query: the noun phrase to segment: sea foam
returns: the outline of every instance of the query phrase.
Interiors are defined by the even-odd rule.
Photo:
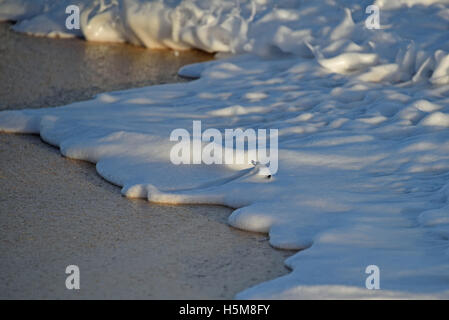
[[[236,53],[231,58],[183,67],[179,74],[201,78],[188,83],[156,86],[100,95],[92,100],[57,108],[0,112],[0,129],[7,132],[39,133],[45,141],[60,148],[64,156],[95,162],[97,170],[105,179],[123,187],[122,193],[129,197],[143,197],[154,202],[216,204],[225,205],[236,209],[229,218],[229,224],[237,228],[269,234],[270,244],[277,248],[300,250],[285,262],[293,271],[286,276],[250,288],[239,294],[237,298],[449,298],[449,277],[449,137],[448,126],[449,108],[448,39],[449,7],[447,1],[379,1],[381,29],[365,29],[366,8],[372,1],[125,1],[83,1],[80,34],[88,40],[128,42],[153,48],[189,49],[196,48],[211,52]],[[279,170],[270,180],[250,172],[251,165],[173,165],[170,161],[170,132],[177,127],[191,130],[192,120],[201,120],[204,128],[271,128],[279,130]],[[36,34],[67,34],[60,10],[66,3],[7,1],[0,5],[1,18],[20,20],[13,29]],[[381,273],[380,291],[368,291],[365,287],[365,267],[377,264]],[[44,21],[54,21],[54,28],[50,30]]]

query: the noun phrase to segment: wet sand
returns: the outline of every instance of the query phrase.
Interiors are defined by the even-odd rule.
[[[276,250],[269,246],[266,235],[241,231],[229,227],[226,222],[231,209],[218,206],[163,206],[121,197],[119,188],[108,183],[97,174],[92,164],[62,157],[58,150],[42,142],[37,136],[0,134],[0,298],[65,299],[75,298],[214,299],[230,298],[243,289],[287,273],[282,261],[292,252]],[[127,45],[89,43],[76,39],[66,40],[29,37],[9,31],[8,25],[0,23],[0,109],[14,109],[56,106],[90,98],[97,93],[147,85],[183,81],[175,74],[181,65],[211,59],[209,55],[199,52],[184,52],[176,56],[171,51],[152,51]],[[81,276],[81,289],[69,291],[65,287],[65,267],[72,264],[79,265]]]

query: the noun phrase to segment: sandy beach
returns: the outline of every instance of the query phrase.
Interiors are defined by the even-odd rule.
[[[240,300],[365,299],[449,299],[449,2],[441,0],[360,1],[244,0],[127,0],[101,1],[79,0],[0,0],[0,20],[17,22],[0,25],[0,132],[0,149],[0,298],[232,298]],[[66,271],[68,265],[81,267],[81,292],[65,290]]]
[[[293,252],[272,249],[266,235],[241,231],[228,226],[226,221],[232,209],[218,206],[164,206],[151,204],[143,200],[131,200],[121,196],[119,188],[107,182],[96,173],[94,164],[63,158],[57,149],[42,142],[38,136],[1,134],[0,141],[0,299],[119,298],[138,298],[212,299],[233,298],[235,294],[251,286],[288,273],[282,262]],[[91,98],[97,93],[171,82],[186,81],[177,76],[177,70],[185,64],[208,60],[211,56],[197,51],[183,52],[176,55],[170,51],[153,51],[128,45],[91,43],[76,39],[67,40],[30,37],[10,31],[8,23],[0,25],[0,110],[57,106]],[[81,290],[71,291],[65,288],[65,267],[72,264],[79,265],[81,276]]]

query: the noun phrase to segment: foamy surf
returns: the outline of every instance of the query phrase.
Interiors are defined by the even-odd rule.
[[[365,8],[370,2],[342,1],[336,4],[307,1],[268,2],[264,1],[218,2],[186,1],[128,1],[103,3],[98,1],[85,8],[81,32],[87,40],[124,41],[155,48],[187,49],[196,48],[212,52],[242,53],[231,58],[183,68],[181,74],[201,78],[187,84],[165,85],[112,93],[61,108],[1,112],[0,127],[3,131],[39,133],[45,141],[59,147],[65,156],[95,162],[98,172],[109,181],[124,187],[123,194],[156,202],[222,204],[236,209],[228,220],[232,226],[246,230],[269,233],[271,245],[278,248],[301,250],[285,262],[293,271],[287,276],[264,283],[240,293],[237,298],[319,298],[334,297],[388,298],[413,297],[448,298],[449,248],[448,200],[449,154],[448,116],[449,88],[447,14],[449,8],[446,1],[399,1],[392,5],[377,1],[381,11],[381,30],[365,29]],[[199,120],[208,128],[279,128],[279,169],[273,180],[245,173],[253,167],[207,165],[175,166],[170,161],[170,132],[176,128],[191,128],[193,120]],[[24,8],[9,15],[23,21],[15,26],[15,30],[37,33],[44,29],[39,22],[53,18],[56,6]],[[365,295],[365,267],[373,264],[380,266],[382,291]],[[109,26],[100,33],[98,28],[104,25]]]

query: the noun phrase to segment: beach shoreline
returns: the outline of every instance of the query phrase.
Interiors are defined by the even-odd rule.
[[[228,299],[246,288],[289,273],[282,261],[292,252],[276,250],[269,246],[267,235],[241,231],[230,227],[226,221],[232,209],[219,206],[192,205],[178,206],[155,205],[140,199],[128,199],[120,196],[120,189],[100,177],[91,163],[61,157],[59,150],[42,142],[38,136],[0,133],[0,253],[0,298],[7,299],[135,298],[166,299]],[[57,106],[91,98],[101,92],[172,82],[186,81],[178,77],[176,71],[184,64],[209,60],[212,56],[196,51],[182,52],[178,56],[169,51],[153,51],[129,45],[88,43],[79,39],[52,39],[32,37],[10,31],[9,24],[1,23],[0,28],[2,51],[0,90],[2,110]],[[65,286],[65,267],[74,264],[80,266],[81,290],[67,290]]]

